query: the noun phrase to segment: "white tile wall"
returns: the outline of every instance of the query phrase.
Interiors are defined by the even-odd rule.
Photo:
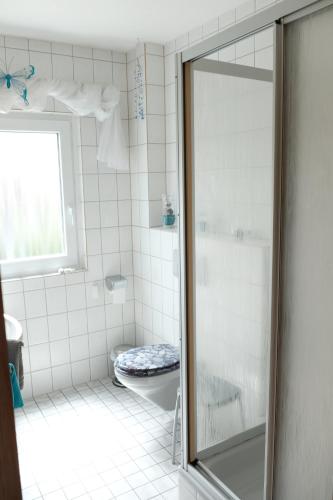
[[[218,32],[253,14],[257,10],[263,9],[277,2],[274,0],[262,0],[254,2],[254,0],[249,0],[235,9],[231,10],[212,20],[169,42],[164,46],[165,86],[165,118],[166,154],[166,184],[167,192],[177,197],[178,192],[176,134],[176,90],[175,81],[176,65],[175,54],[180,51],[185,49]],[[272,69],[272,38],[271,33],[262,32],[249,39],[239,42],[236,47],[237,53],[235,55],[235,46],[231,46],[221,50],[219,53],[219,59],[225,61],[236,61],[246,65],[250,65],[266,69]]]
[[[135,51],[125,54],[107,50],[73,46],[65,43],[30,40],[14,37],[0,37],[0,49],[4,57],[15,57],[15,65],[21,66],[30,62],[35,64],[39,74],[48,77],[67,79],[79,78],[83,81],[113,82],[121,87],[122,116],[125,130],[129,129],[130,174],[117,173],[97,163],[95,159],[98,131],[95,120],[89,117],[80,119],[83,175],[85,224],[87,229],[87,271],[67,275],[57,291],[58,284],[47,284],[44,278],[17,280],[3,284],[5,310],[22,321],[25,335],[26,394],[37,394],[88,380],[100,370],[106,370],[106,353],[113,345],[122,341],[135,342],[135,321],[137,326],[137,343],[162,340],[175,341],[178,335],[178,283],[172,274],[172,260],[170,252],[170,240],[174,251],[178,246],[177,233],[166,233],[150,227],[160,225],[160,195],[164,191],[177,196],[177,169],[175,75],[175,53],[231,25],[252,13],[255,7],[252,0],[236,9],[226,13],[196,28],[163,46],[151,43],[141,44],[137,52],[146,68],[146,121],[135,121],[133,108]],[[123,306],[112,306],[103,286],[104,275],[113,272],[121,272],[129,277],[128,302]],[[265,37],[258,33],[254,40],[253,64],[268,69],[272,48]],[[62,365],[53,365],[50,348],[51,343],[68,339],[71,358]],[[30,347],[45,345],[49,361],[45,369],[30,371]],[[88,332],[88,310],[99,306],[105,320],[103,329]],[[76,361],[72,359],[71,342],[75,337],[80,338],[86,358]],[[105,332],[107,348],[104,354],[94,355],[101,352],[100,335],[89,339],[89,335]],[[234,60],[236,55],[225,50],[220,52],[220,60]],[[50,101],[48,110],[67,112],[64,106]],[[273,3],[269,0],[256,1],[256,10],[263,8]],[[95,282],[98,286],[98,297],[92,296]],[[92,329],[94,315],[91,311],[89,324]]]
[[[83,116],[80,120],[80,151],[82,162],[87,249],[87,270],[64,276],[38,277],[7,282],[3,284],[5,311],[20,320],[24,330],[25,396],[36,395],[108,375],[108,354],[114,345],[123,341],[135,343],[135,338],[131,225],[130,173],[119,173],[107,168],[96,161],[96,147],[98,143],[98,129],[95,118]],[[125,133],[128,128],[126,55],[110,51],[50,42],[11,37],[0,38],[1,48],[7,60],[15,55],[15,67],[31,63],[35,65],[37,75],[50,78],[75,79],[85,82],[112,82],[119,87],[122,93],[121,111]],[[123,272],[128,278],[129,286],[126,305],[117,305],[115,310],[109,305],[110,299],[105,293],[103,279],[106,274]],[[50,111],[69,112],[62,106],[49,102]]]
[[[138,345],[162,342],[178,343],[179,328],[178,307],[174,308],[174,302],[178,303],[179,298],[178,287],[178,278],[174,277],[172,271],[173,248],[178,247],[177,231],[173,230],[166,231],[161,228],[161,196],[166,190],[165,106],[166,101],[175,107],[174,96],[165,93],[165,71],[163,47],[155,44],[146,44],[137,48],[137,52],[145,54],[145,58],[140,59],[144,68],[146,79],[145,94],[145,120],[139,121],[134,119],[134,110],[133,106],[134,92],[129,92],[130,126],[130,158],[132,197],[133,274],[134,278],[136,341]],[[128,54],[128,89],[134,89],[135,51]]]
[[[179,255],[174,253],[178,248],[178,235],[176,229],[149,228],[151,229],[133,227],[134,237],[136,241],[133,254],[135,300],[136,340],[138,344],[157,343],[165,342],[178,345],[179,339],[179,278],[173,274],[173,260]]]
[[[132,199],[138,202],[132,204],[134,225],[149,227],[160,225],[160,206],[153,202],[160,200],[162,193],[166,191],[165,174],[165,108],[164,85],[164,68],[163,47],[155,44],[146,44],[138,46],[136,51],[131,51],[128,55],[128,86],[130,90],[129,95],[130,140],[130,162],[132,182]],[[145,120],[136,120],[134,105],[135,99],[136,83],[134,78],[136,58],[138,54],[145,54],[139,57],[145,74]]]

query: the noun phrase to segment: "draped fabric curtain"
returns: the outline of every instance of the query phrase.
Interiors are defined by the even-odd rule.
[[[114,85],[85,84],[72,81],[50,80],[37,78],[28,83],[28,104],[25,104],[21,97],[12,90],[3,86],[0,90],[0,113],[7,113],[14,109],[32,112],[42,111],[46,108],[47,98],[51,97],[67,106],[73,113],[80,116],[93,115],[101,124],[97,156],[98,160],[105,163],[111,168],[119,170],[124,170],[128,168],[127,154],[120,113],[120,92]]]

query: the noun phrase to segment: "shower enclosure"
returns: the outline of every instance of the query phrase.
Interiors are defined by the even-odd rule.
[[[270,338],[270,331],[273,213],[273,29],[270,28],[186,64],[185,73],[185,87],[187,91],[187,130],[191,144],[191,161],[186,164],[187,224],[187,270],[192,282],[187,297],[191,312],[189,317],[191,352],[190,361],[193,379],[192,406],[192,439],[191,452],[195,461],[206,474],[212,474],[228,493],[234,492],[239,498],[254,499],[262,497],[264,486],[265,438]]]
[[[331,383],[332,371],[331,354],[332,238],[331,234],[332,182],[332,105],[333,67],[331,54],[333,1],[285,0],[183,52],[178,61],[178,80],[180,174],[182,271],[182,346],[184,418],[184,469],[205,489],[209,488],[209,498],[253,500],[272,499],[274,489],[277,498],[329,498],[332,494],[331,474],[332,452],[330,431],[321,442],[317,440],[319,420],[332,432]],[[279,371],[279,401],[275,396],[278,367]],[[327,348],[325,354],[318,344],[316,338]],[[280,420],[277,434],[275,421],[276,413]],[[320,466],[313,468],[312,454]]]

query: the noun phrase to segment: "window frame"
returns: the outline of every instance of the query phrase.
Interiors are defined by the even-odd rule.
[[[9,279],[57,273],[63,268],[76,268],[80,265],[78,236],[75,181],[74,177],[76,156],[75,158],[74,122],[73,117],[52,113],[42,114],[13,112],[0,118],[0,131],[7,131],[56,133],[58,137],[59,169],[59,175],[61,195],[61,205],[65,253],[55,255],[23,258],[10,261],[0,261],[2,279]]]

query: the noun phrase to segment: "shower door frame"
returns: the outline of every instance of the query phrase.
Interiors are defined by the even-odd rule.
[[[272,71],[249,68],[254,72],[273,73],[273,142],[274,187],[273,244],[273,267],[272,278],[274,282],[273,289],[277,288],[279,272],[279,254],[280,216],[281,138],[280,114],[282,95],[282,26],[275,21],[255,28],[249,26],[244,34],[237,33],[226,41],[208,49],[205,44],[211,40],[202,42],[203,52],[197,46],[189,49],[178,56],[178,103],[179,121],[179,176],[181,217],[180,224],[180,243],[182,262],[181,302],[182,320],[183,401],[184,408],[183,429],[183,466],[187,471],[195,474],[199,472],[212,479],[217,487],[230,498],[238,498],[200,462],[196,444],[196,393],[195,372],[196,368],[195,351],[195,319],[194,234],[193,138],[193,94],[192,63],[206,55],[266,28],[274,27],[274,67]],[[277,330],[273,325],[277,325],[277,297],[272,293],[272,331],[270,338],[270,347],[269,380],[275,383],[269,383],[267,413],[265,463],[271,463],[268,458],[274,454],[270,452],[274,444],[274,428],[276,349]],[[237,437],[227,440],[231,442],[237,441]],[[264,474],[268,485],[269,474]],[[221,62],[222,67],[229,64]],[[271,470],[269,465],[267,472]]]
[[[282,190],[283,164],[282,151],[283,95],[283,24],[291,21],[332,4],[333,0],[284,0],[272,6],[192,47],[185,50],[177,55],[177,100],[178,122],[178,158],[180,217],[179,231],[180,243],[180,265],[181,349],[182,369],[181,376],[182,398],[182,438],[183,446],[182,467],[192,478],[194,482],[206,492],[209,487],[212,498],[238,498],[206,468],[197,463],[196,434],[195,365],[195,334],[194,315],[195,311],[194,296],[195,288],[194,271],[193,182],[193,145],[192,140],[193,124],[191,63],[222,48],[270,27],[274,27],[273,102],[273,164],[274,168],[273,205],[273,243],[271,295],[271,325],[267,398],[267,417],[266,432],[264,500],[270,500],[273,495],[273,478],[275,431],[276,425],[275,421],[278,345],[280,319],[281,285],[282,216],[283,195]]]

